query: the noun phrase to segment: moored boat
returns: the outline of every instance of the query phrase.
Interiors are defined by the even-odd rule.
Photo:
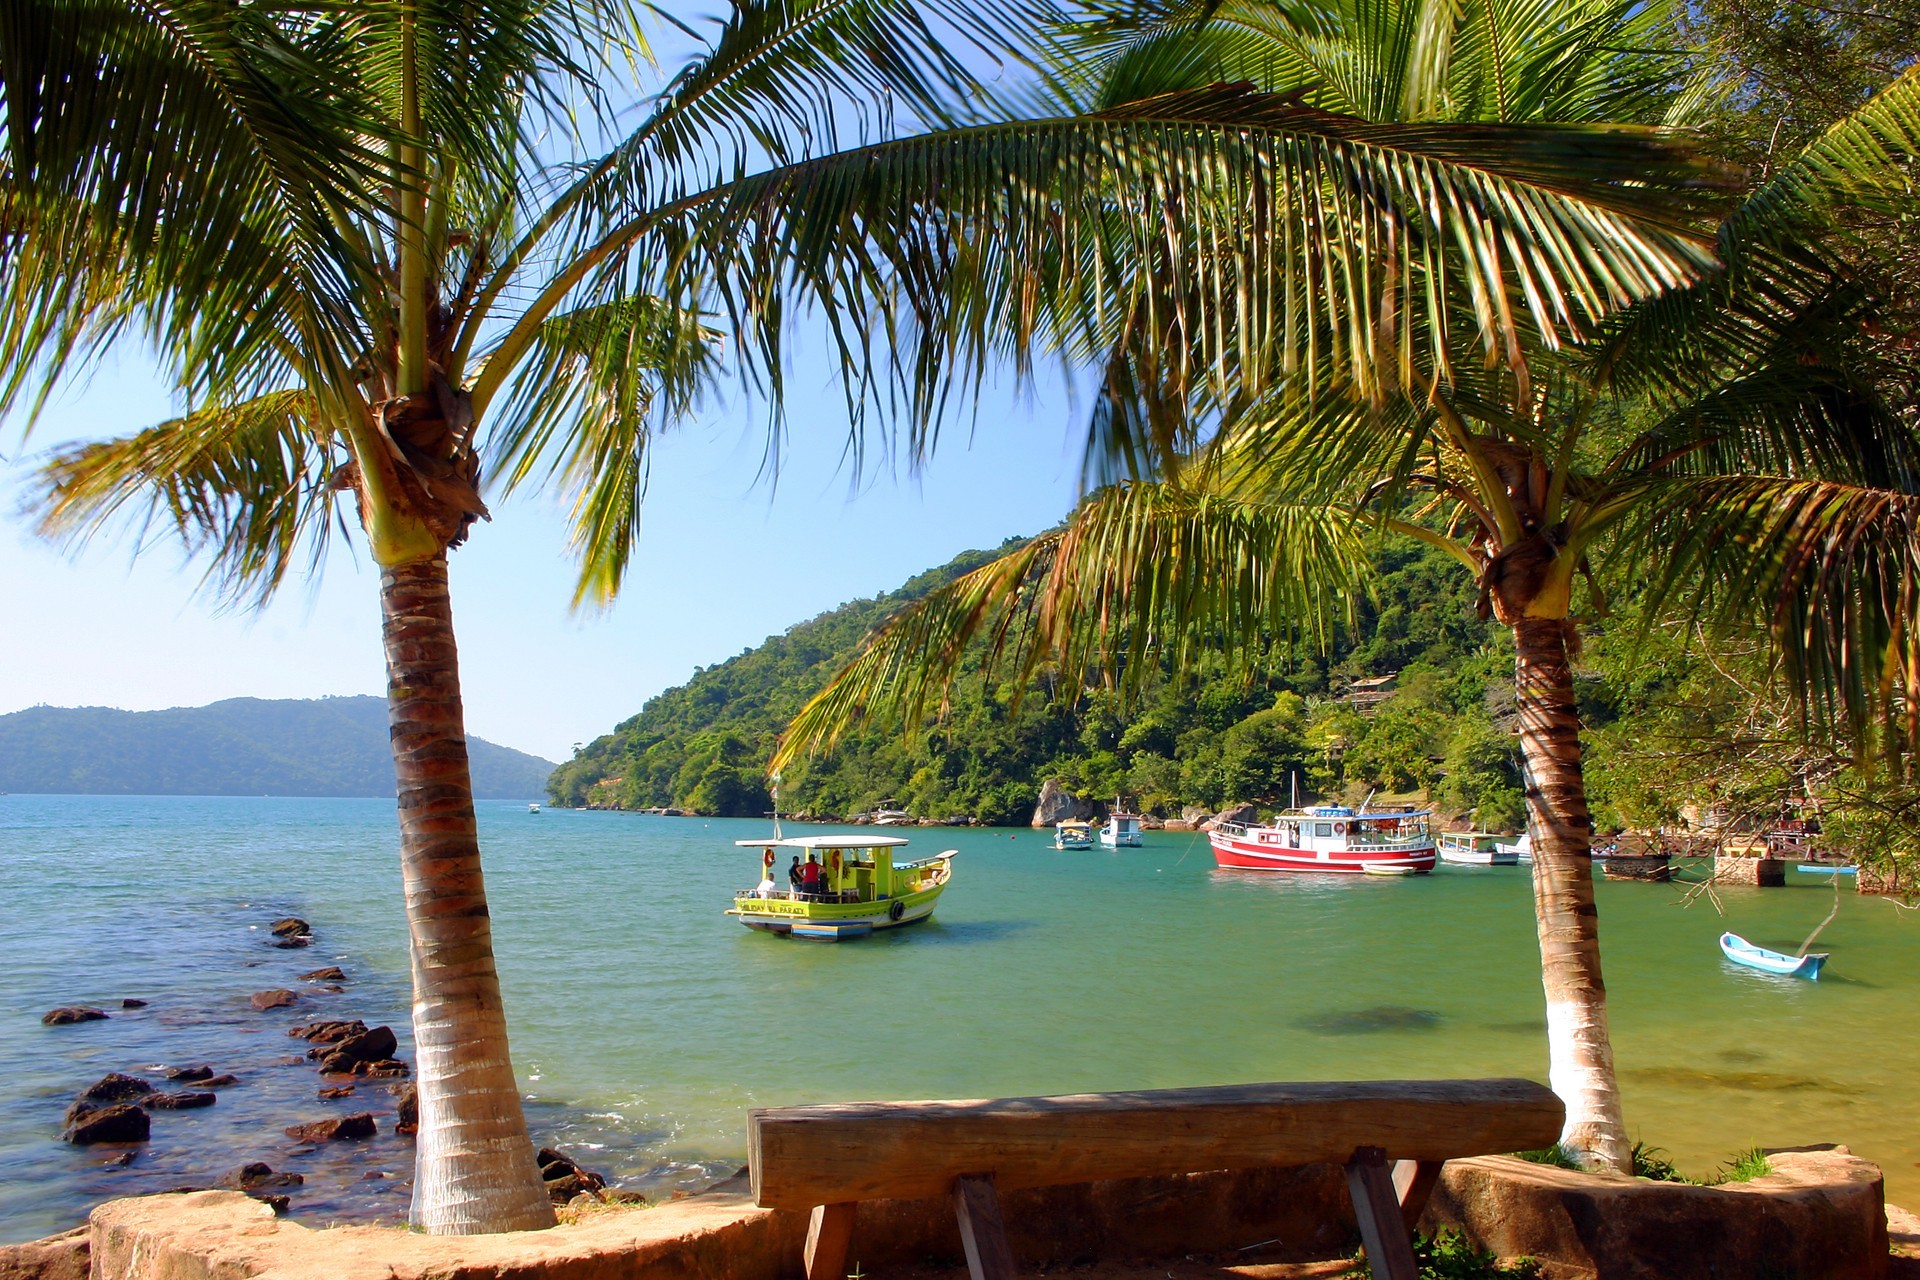
[[[532,814],[539,814],[542,810],[541,805],[537,802],[533,802],[528,804],[528,811]]]
[[[1498,834],[1478,831],[1440,833],[1437,844],[1437,854],[1440,860],[1453,865],[1474,866],[1504,866],[1517,865],[1520,860],[1519,851]]]
[[[1829,876],[1858,875],[1858,869],[1855,865],[1832,863],[1802,863],[1795,866],[1796,870],[1803,873]]]
[[[1532,860],[1529,832],[1522,832],[1513,842],[1497,842],[1495,846],[1497,852],[1512,856],[1517,863],[1530,864]]]
[[[1721,935],[1720,944],[1724,954],[1731,960],[1742,965],[1778,975],[1800,977],[1816,981],[1830,953],[1814,953],[1798,956],[1790,955],[1756,946],[1738,935],[1728,932]]]
[[[1112,847],[1142,847],[1141,815],[1126,812],[1117,805],[1106,822],[1100,827],[1098,837],[1101,844]]]
[[[1094,839],[1093,827],[1091,823],[1078,820],[1068,820],[1057,823],[1055,827],[1055,848],[1063,850],[1086,850],[1092,848]]]
[[[1404,868],[1409,874],[1432,871],[1437,857],[1426,811],[1356,811],[1347,806],[1327,805],[1280,814],[1270,826],[1217,822],[1208,835],[1218,865],[1225,868],[1322,873],[1364,874],[1374,868]]]
[[[763,879],[755,889],[736,895],[730,913],[748,927],[794,937],[836,941],[927,920],[950,879],[954,849],[916,862],[895,863],[893,850],[909,842],[900,836],[832,835],[735,841],[737,847],[761,848]],[[788,888],[777,887],[779,850],[792,850],[794,858],[816,866],[816,875]]]

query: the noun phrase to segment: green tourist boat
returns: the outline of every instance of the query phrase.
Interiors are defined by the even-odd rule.
[[[737,847],[762,849],[762,881],[752,890],[737,895],[728,913],[748,927],[784,936],[836,941],[865,936],[875,931],[905,926],[927,919],[950,880],[954,849],[920,861],[895,862],[893,850],[908,843],[904,838],[873,835],[809,836],[736,841]],[[785,883],[791,863],[782,864],[783,855],[816,869],[799,884]]]

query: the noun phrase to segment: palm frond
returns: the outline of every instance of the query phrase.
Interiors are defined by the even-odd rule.
[[[620,297],[576,308],[547,320],[516,369],[503,401],[496,406],[489,438],[489,468],[502,492],[512,492],[528,484],[557,484],[570,499],[573,548],[582,565],[573,603],[606,603],[617,593],[639,533],[640,504],[645,488],[648,441],[659,423],[683,414],[717,372],[718,336],[696,312],[649,297]]]
[[[860,401],[887,402],[911,422],[919,449],[952,387],[968,387],[1001,358],[1027,359],[1056,314],[1116,316],[1111,300],[1135,297],[1140,279],[1190,279],[1199,313],[1148,316],[1153,328],[1208,335],[1204,362],[1222,400],[1298,370],[1348,381],[1370,396],[1392,386],[1406,361],[1447,372],[1464,346],[1517,366],[1527,345],[1579,334],[1612,309],[1701,277],[1713,259],[1689,225],[1706,171],[1684,143],[1646,131],[1488,126],[1368,126],[1239,86],[1219,86],[1090,116],[948,131],[781,168],[731,184],[690,210],[695,240],[683,256],[711,273],[761,369],[777,386],[783,357],[778,319],[794,296],[825,309]],[[1222,376],[1231,358],[1241,377]]]
[[[324,554],[336,519],[336,469],[346,460],[308,393],[288,390],[235,405],[202,409],[124,438],[75,446],[55,453],[36,473],[27,505],[42,535],[78,545],[122,517],[130,517],[142,535],[156,529],[178,537],[188,554],[208,559],[208,580],[225,595],[256,600],[271,597],[297,562],[315,566]]]
[[[1115,673],[1120,690],[1131,693],[1165,657],[1179,669],[1203,650],[1247,657],[1267,638],[1302,633],[1326,644],[1339,611],[1359,591],[1367,562],[1357,526],[1348,511],[1243,497],[1193,481],[1122,484],[1091,494],[1062,529],[1040,536],[903,609],[873,634],[851,664],[794,718],[770,767],[775,769],[805,753],[827,749],[857,723],[870,719],[911,732],[943,701],[977,637],[986,639],[990,662],[1007,662],[1022,686],[1042,664],[1052,664],[1070,684],[1096,666]]]

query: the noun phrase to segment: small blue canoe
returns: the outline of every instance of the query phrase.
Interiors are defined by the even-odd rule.
[[[1725,955],[1736,963],[1778,975],[1800,977],[1816,981],[1830,953],[1813,953],[1803,956],[1794,956],[1755,946],[1739,936],[1729,932],[1721,935],[1720,944]]]
[[[1836,864],[1796,864],[1795,869],[1802,873],[1833,876],[1844,875],[1856,875],[1858,871],[1857,866]]]

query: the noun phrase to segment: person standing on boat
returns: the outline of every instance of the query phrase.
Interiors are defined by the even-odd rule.
[[[802,872],[802,888],[804,893],[810,896],[818,895],[820,887],[820,866],[814,854],[809,853]]]
[[[802,889],[803,875],[799,856],[794,854],[788,873],[791,894],[797,899]]]

